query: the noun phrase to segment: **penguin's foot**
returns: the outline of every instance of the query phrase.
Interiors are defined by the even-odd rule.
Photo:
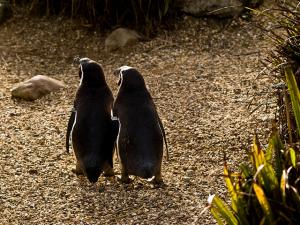
[[[109,167],[109,168],[105,170],[103,176],[106,177],[113,177],[115,175],[114,171],[112,167]]]
[[[162,178],[161,173],[157,174],[159,175],[155,175],[153,179],[149,181],[156,187],[161,187],[165,186],[165,185]]]
[[[78,162],[76,164],[76,168],[73,168],[71,171],[77,175],[83,175],[83,172]]]
[[[124,175],[122,174],[120,178],[118,175],[117,180],[122,183],[129,184],[134,180],[130,179],[128,175]]]

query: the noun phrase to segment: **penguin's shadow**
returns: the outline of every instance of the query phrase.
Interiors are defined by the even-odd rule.
[[[98,181],[97,182],[93,184],[89,182],[87,178],[83,175],[79,174],[81,175],[76,175],[78,184],[78,186],[82,192],[101,192],[105,191],[106,188],[105,187],[114,183],[117,183],[116,179],[113,177],[106,177],[100,176]]]
[[[88,181],[86,177],[82,175],[77,175],[78,185],[80,188],[82,193],[91,192],[95,192],[95,191],[100,193],[106,191],[106,187],[108,186],[112,186],[112,188],[117,186],[122,187],[127,190],[134,190],[155,189],[161,189],[163,190],[168,188],[168,185],[165,183],[154,184],[154,183],[146,179],[144,179],[137,177],[132,177],[131,181],[129,184],[120,182],[118,179],[118,174],[114,174],[116,175],[112,177],[105,177],[101,176],[98,181],[94,184],[92,184]]]

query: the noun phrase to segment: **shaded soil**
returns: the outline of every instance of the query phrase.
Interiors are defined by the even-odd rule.
[[[259,73],[265,67],[259,62],[265,58],[272,45],[261,31],[254,26],[255,21],[249,22],[237,20],[223,30],[224,22],[202,19],[184,18],[173,31],[163,31],[154,39],[117,52],[109,53],[104,52],[104,34],[98,31],[92,31],[66,19],[37,19],[24,16],[16,16],[0,27],[0,183],[0,224],[215,224],[209,213],[199,214],[206,207],[208,194],[218,194],[225,199],[226,193],[222,176],[223,152],[227,155],[229,164],[234,167],[247,160],[246,150],[250,145],[254,129],[263,136],[270,128],[270,122],[274,116],[274,100],[270,92],[271,78]],[[115,95],[117,90],[117,80],[112,75],[113,70],[122,65],[134,66],[141,71],[153,96],[166,130],[171,160],[163,162],[163,177],[166,184],[165,188],[154,188],[145,181],[137,179],[129,186],[101,177],[96,187],[88,183],[87,179],[74,175],[71,171],[75,164],[74,156],[65,152],[65,136],[68,117],[79,81],[77,67],[72,64],[74,56],[85,56],[102,63],[109,84]],[[47,75],[65,82],[67,86],[63,91],[51,94],[33,102],[11,99],[10,90],[14,85],[37,74]],[[115,171],[119,173],[118,161],[115,160]]]

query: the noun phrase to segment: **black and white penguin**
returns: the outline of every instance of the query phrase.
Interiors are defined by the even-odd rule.
[[[111,117],[111,112],[114,98],[111,91],[106,82],[102,66],[96,62],[87,58],[83,58],[79,60],[80,66],[79,70],[80,84],[75,97],[74,106],[68,124],[66,146],[68,152],[69,150],[69,138],[71,135],[72,144],[77,160],[75,173],[80,174],[84,174],[88,179],[92,183],[96,182],[103,171],[105,176],[110,176],[114,175],[113,170],[113,158],[114,146],[118,131],[118,121],[113,121]]]
[[[118,69],[115,74],[119,76],[119,89],[113,107],[113,116],[119,119],[119,131],[117,139],[117,151],[121,166],[121,181],[125,183],[130,182],[129,175],[133,175],[148,179],[149,178],[153,178],[153,183],[163,183],[161,172],[163,153],[163,140],[166,143],[164,128],[157,112],[155,105],[142,76],[135,68],[124,66]]]

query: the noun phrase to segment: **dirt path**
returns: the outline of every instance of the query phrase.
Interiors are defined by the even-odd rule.
[[[156,38],[123,51],[110,54],[104,52],[104,37],[98,32],[90,31],[64,20],[47,20],[27,19],[17,17],[0,27],[0,180],[0,224],[215,224],[208,212],[199,215],[206,205],[208,195],[216,193],[224,197],[225,191],[222,177],[223,151],[227,154],[230,165],[236,166],[245,160],[245,149],[252,137],[253,129],[257,129],[259,133],[269,129],[269,123],[273,116],[270,103],[268,110],[263,106],[258,108],[253,114],[248,113],[267,101],[272,101],[267,95],[270,79],[259,74],[263,67],[260,61],[266,57],[266,53],[271,45],[262,33],[250,23],[239,21],[235,22],[225,30],[218,32],[223,26],[211,20],[199,20],[188,18],[178,24],[176,31],[164,31]],[[154,189],[142,180],[136,180],[130,185],[122,185],[115,181],[100,179],[97,189],[88,183],[85,178],[77,177],[70,171],[75,162],[73,154],[67,155],[64,149],[66,125],[76,89],[79,82],[77,69],[72,63],[73,57],[78,55],[89,57],[103,64],[108,82],[115,94],[117,88],[116,81],[112,74],[113,69],[125,64],[136,67],[142,72],[154,98],[166,129],[170,150],[171,161],[163,163],[163,177],[168,187],[161,189]],[[16,83],[38,74],[48,75],[65,82],[68,88],[59,93],[52,94],[34,102],[15,100],[10,98],[10,88]],[[119,172],[117,161],[115,170]]]

